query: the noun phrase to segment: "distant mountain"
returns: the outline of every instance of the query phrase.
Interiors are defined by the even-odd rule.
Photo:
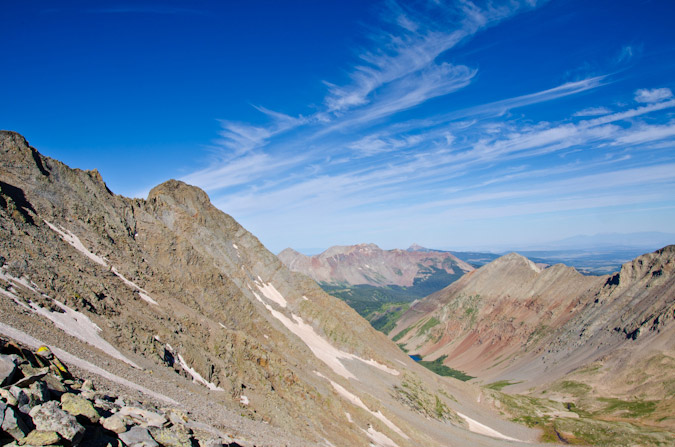
[[[603,276],[583,276],[573,268],[558,264],[544,269],[522,256],[514,253],[503,256],[466,275],[446,288],[415,303],[399,320],[390,336],[404,348],[428,361],[436,361],[467,373],[485,383],[496,383],[500,388],[512,384],[508,389],[575,403],[590,414],[596,412],[603,417],[626,420],[625,408],[634,405],[647,405],[650,409],[635,416],[647,425],[675,429],[675,387],[675,244],[651,253],[643,255],[623,265],[619,273]]]
[[[473,270],[472,266],[448,252],[432,250],[414,244],[406,250],[383,250],[374,244],[361,244],[350,246],[334,246],[316,256],[306,256],[289,248],[279,253],[278,257],[290,270],[302,273],[316,280],[325,291],[343,300],[369,321],[377,329],[387,334],[393,326],[397,318],[409,307],[409,303],[439,290],[455,281],[467,272]]]
[[[360,244],[349,246],[333,246],[316,256],[306,256],[290,248],[284,250],[278,254],[279,258],[290,270],[306,274],[319,283],[335,285],[346,284],[350,285],[395,286],[408,287],[427,281],[438,271],[450,275],[460,275],[473,270],[472,266],[448,252],[435,251],[416,246],[406,249],[383,250],[374,244]]]

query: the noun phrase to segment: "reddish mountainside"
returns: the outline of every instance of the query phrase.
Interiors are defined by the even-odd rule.
[[[572,268],[559,264],[542,270],[525,258],[516,254],[506,255],[465,276],[446,288],[417,302],[402,317],[390,335],[411,351],[430,361],[445,355],[444,364],[467,372],[485,383],[501,380],[524,383],[508,388],[515,391],[556,389],[558,385],[574,380],[588,387],[589,394],[659,399],[666,395],[664,411],[672,409],[675,378],[675,271],[675,246],[671,245],[655,252],[643,255],[624,265],[619,273],[609,276],[583,276]],[[658,423],[673,426],[675,420],[671,416]],[[635,380],[634,371],[643,371],[643,377]]]
[[[374,244],[361,244],[350,246],[334,246],[316,256],[307,256],[289,248],[279,253],[278,257],[290,270],[302,273],[321,283],[358,285],[365,284],[374,286],[395,285],[408,287],[413,285],[416,280],[423,280],[433,273],[434,269],[452,274],[472,271],[473,267],[448,252],[426,250],[418,246],[414,246],[407,250],[396,249],[392,250],[383,250]]]

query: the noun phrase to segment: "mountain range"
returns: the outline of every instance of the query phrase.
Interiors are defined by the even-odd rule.
[[[343,302],[325,293],[311,278],[292,272],[231,217],[214,207],[205,192],[176,180],[168,181],[152,189],[146,199],[131,199],[112,194],[97,171],[75,170],[38,152],[18,133],[1,131],[0,140],[0,333],[30,347],[48,345],[72,370],[95,381],[97,388],[112,388],[126,400],[178,408],[195,421],[194,428],[226,438],[235,437],[242,446],[435,446],[458,445],[494,446],[519,441],[536,443],[541,431],[507,420],[493,404],[480,399],[482,388],[436,375],[420,366]]]
[[[98,171],[76,170],[41,154],[17,133],[0,130],[0,335],[35,350],[46,344],[72,371],[128,404],[118,408],[160,407],[191,421],[190,425],[209,446],[482,446],[564,444],[609,445],[672,445],[674,440],[674,390],[675,246],[637,257],[614,275],[585,276],[565,265],[544,267],[516,254],[505,255],[475,270],[452,257],[430,261],[439,254],[418,248],[377,256],[419,259],[417,270],[389,270],[373,262],[371,273],[348,278],[381,281],[383,286],[409,290],[437,274],[458,276],[453,283],[412,304],[395,323],[389,339],[342,301],[326,293],[311,277],[292,271],[230,216],[214,207],[203,190],[172,179],[153,188],[146,199],[129,199],[110,192]],[[0,393],[4,415],[29,421],[21,402],[35,391],[13,385]],[[367,245],[345,249],[347,258],[360,251],[376,260],[377,247]],[[444,373],[463,370],[470,381],[456,380]],[[11,440],[4,421],[0,433],[3,445]],[[409,354],[431,365],[440,375],[418,364]],[[386,284],[389,273],[402,284]]]

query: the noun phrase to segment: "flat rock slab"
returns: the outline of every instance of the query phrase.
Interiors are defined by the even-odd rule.
[[[127,445],[131,447],[156,447],[160,445],[152,438],[147,428],[137,426],[132,428],[126,432],[119,434],[119,438]]]

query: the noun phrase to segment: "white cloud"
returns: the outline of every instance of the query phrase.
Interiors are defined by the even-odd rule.
[[[611,113],[611,110],[605,107],[591,107],[584,109],[574,113],[574,116],[579,116],[583,117],[588,116],[597,116],[609,114]]]
[[[635,93],[635,101],[643,103],[654,103],[662,101],[670,98],[673,96],[671,90],[668,88],[657,88],[655,89],[638,89]]]

